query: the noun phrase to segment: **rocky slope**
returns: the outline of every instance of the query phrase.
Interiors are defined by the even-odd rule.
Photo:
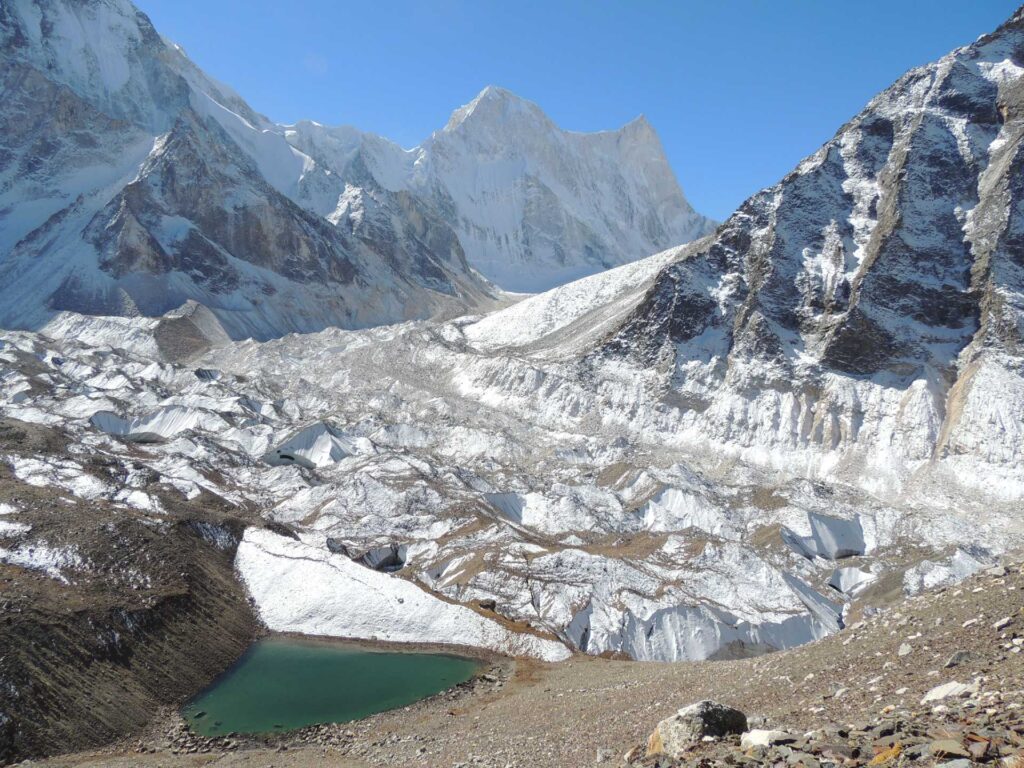
[[[532,121],[514,121],[500,113],[485,119],[494,89],[465,114],[464,127],[451,126],[411,153],[377,137],[308,123],[292,127],[273,125],[228,88],[207,78],[127,0],[93,0],[89,2],[12,0],[0,9],[0,58],[3,62],[0,119],[0,325],[39,328],[57,309],[107,315],[160,315],[191,299],[210,308],[231,336],[265,338],[331,326],[360,327],[490,307],[500,301],[501,291],[479,275],[535,275],[539,287],[623,262],[703,233],[710,225],[686,204],[650,127],[640,122],[617,133],[586,135],[563,134],[531,106]],[[503,91],[503,103],[526,105]]]
[[[147,725],[161,707],[193,695],[236,659],[260,630],[245,594],[231,570],[239,535],[252,517],[203,495],[191,501],[168,496],[167,514],[156,520],[124,504],[89,493],[113,476],[133,471],[131,466],[94,457],[77,457],[67,436],[58,429],[3,418],[0,427],[0,541],[0,765],[25,757],[101,745]],[[22,462],[79,466],[78,493],[66,493],[21,479],[12,468]],[[157,483],[149,490],[158,496],[164,493]]]

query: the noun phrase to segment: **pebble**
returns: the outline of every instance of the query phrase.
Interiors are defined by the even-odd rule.
[[[962,650],[958,650],[951,655],[944,665],[944,668],[953,668],[969,660],[970,656],[969,652]]]

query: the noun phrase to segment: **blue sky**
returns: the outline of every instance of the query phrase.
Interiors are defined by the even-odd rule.
[[[352,124],[412,147],[445,123],[451,111],[489,84],[501,85],[539,104],[560,126],[576,131],[615,128],[643,112],[654,125],[690,201],[700,211],[721,220],[758,189],[775,182],[828,138],[875,94],[909,68],[930,61],[996,27],[1016,9],[1019,0],[514,0],[290,0],[136,0],[162,33],[179,43],[207,73],[233,86],[255,109],[282,123],[308,118],[330,124]]]

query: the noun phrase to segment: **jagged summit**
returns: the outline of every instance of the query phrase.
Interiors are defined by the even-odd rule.
[[[469,264],[490,281],[510,291],[535,292],[624,263],[711,232],[716,223],[693,211],[680,189],[656,133],[643,116],[617,130],[584,133],[562,130],[535,104],[497,86],[487,86],[469,103],[456,110],[447,124],[411,151],[351,128],[328,128],[306,124],[290,127],[286,134],[293,145],[342,177],[367,175],[388,190],[405,190],[432,204],[458,234]],[[345,216],[341,208],[323,211],[330,220]]]
[[[506,121],[517,116],[528,116],[546,125],[553,127],[553,125],[538,105],[521,97],[506,89],[493,85],[488,85],[471,101],[453,112],[443,131],[454,131],[470,119],[494,121]]]
[[[640,114],[624,125],[621,130],[624,131],[639,132],[654,131],[653,126],[648,119],[645,114]]]
[[[498,285],[514,291],[535,292],[633,260],[636,252],[653,253],[712,232],[716,223],[694,211],[682,193],[659,140],[646,118],[641,117],[616,130],[584,133],[560,129],[537,105],[500,87],[488,86],[472,101],[454,112],[445,129],[434,133],[420,148],[416,178],[421,187],[435,187],[463,213],[454,223],[472,266]]]

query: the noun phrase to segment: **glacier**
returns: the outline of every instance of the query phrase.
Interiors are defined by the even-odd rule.
[[[94,178],[112,195],[90,231],[125,280],[86,307],[78,286],[25,329],[0,331],[0,417],[57,429],[67,455],[0,456],[16,479],[66,497],[101,498],[161,520],[185,497],[251,513],[235,564],[266,624],[277,630],[480,647],[554,661],[574,652],[664,660],[730,658],[792,647],[842,629],[849,617],[884,609],[897,593],[909,595],[955,582],[1024,546],[1024,409],[1021,137],[1024,133],[1024,10],[990,34],[898,79],[777,184],[754,195],[713,232],[695,225],[690,243],[637,242],[653,256],[564,263],[556,253],[503,245],[530,207],[510,204],[511,220],[497,220],[487,200],[560,184],[557,169],[503,160],[476,179],[463,163],[476,130],[561,141],[533,106],[497,89],[487,89],[419,149],[401,150],[352,129],[270,125],[167,48],[188,114],[136,111],[140,89],[163,87],[167,70],[109,66],[96,55],[95,71],[51,69],[132,126],[113,155],[148,168],[127,194],[117,175]],[[3,282],[13,292],[53,268],[61,281],[80,264],[64,249],[91,204],[55,219],[45,185],[25,213],[51,222],[17,247]],[[311,259],[290,265],[277,261],[273,240],[254,243],[274,258],[262,267],[222,253],[245,224],[263,215],[287,224]],[[173,183],[208,159],[198,148],[218,150],[215,176],[196,178],[246,212],[228,225],[191,219],[207,208]],[[542,255],[550,280],[596,272],[529,297],[511,295],[480,274]],[[75,563],[45,553],[46,542],[9,528],[0,556],[66,579]],[[583,202],[562,196],[557,220],[532,222],[540,241],[586,243],[591,235],[571,223]],[[136,281],[134,268],[153,259],[174,274],[174,307],[142,309],[137,301],[165,283]],[[594,146],[618,169],[614,151],[652,145],[643,124],[630,124],[620,137],[564,138],[572,147]],[[458,203],[481,203],[482,218],[440,216],[420,197],[428,187]],[[391,232],[399,270],[379,271],[371,244]],[[35,295],[4,306],[4,324],[32,315]],[[326,167],[359,169],[364,185],[338,186]],[[194,264],[171,244],[209,242]],[[341,235],[364,243],[343,269]],[[139,18],[119,15],[109,23],[131,37]],[[456,298],[442,312],[421,290]],[[118,82],[125,104],[103,101]],[[81,49],[35,46],[52,57]],[[19,63],[19,77],[34,78],[32,61]],[[50,80],[37,82],[46,94],[64,93]],[[108,156],[69,169],[106,167]],[[34,260],[42,241],[61,246]],[[191,290],[214,281],[230,291]],[[37,6],[17,1],[22,17]]]

